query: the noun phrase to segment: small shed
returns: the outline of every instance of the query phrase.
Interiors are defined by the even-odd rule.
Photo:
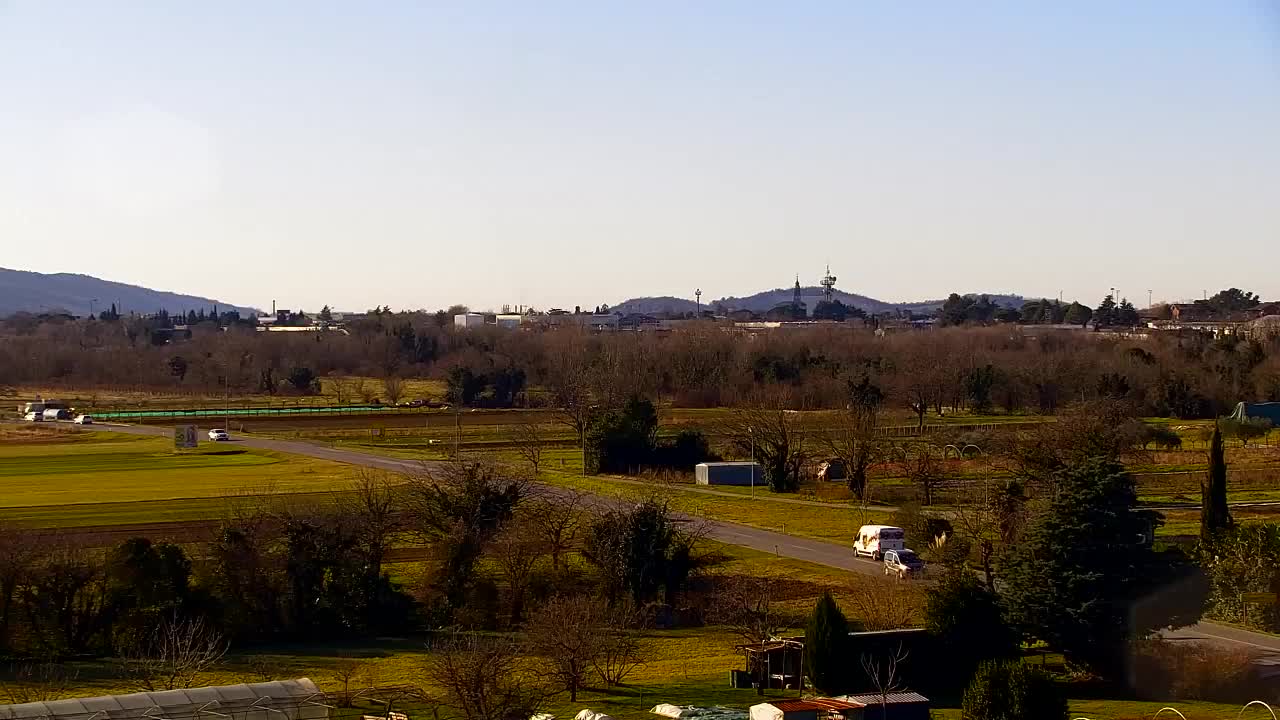
[[[740,688],[751,688],[763,682],[765,688],[774,689],[794,689],[799,687],[803,670],[803,642],[789,639],[780,639],[758,644],[753,643],[736,646],[745,655],[745,669],[741,671],[732,671],[730,677],[731,687]]]
[[[751,706],[749,713],[749,720],[862,720],[864,706],[858,703],[845,700],[828,698],[809,698],[807,699],[786,699],[776,700]]]
[[[843,695],[839,699],[865,706],[866,718],[884,718],[884,720],[930,720],[930,700],[916,692],[898,692],[885,695],[877,694]]]
[[[765,484],[762,467],[759,463],[751,462],[708,462],[696,464],[695,469],[695,476],[696,484],[703,485],[746,486]]]

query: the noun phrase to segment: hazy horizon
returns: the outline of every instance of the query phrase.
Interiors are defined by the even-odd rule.
[[[829,262],[840,290],[890,302],[928,300],[956,291],[1062,297],[1094,305],[1114,286],[1134,302],[1189,299],[1232,285],[1280,299],[1277,192],[1280,188],[1280,13],[1267,3],[1081,3],[1065,9],[1009,4],[921,9],[816,2],[799,5],[492,3],[427,8],[416,4],[269,6],[240,2],[184,7],[0,0],[0,266],[43,272],[67,272],[258,307],[404,308],[596,305],[644,295],[712,299],[818,281]]]

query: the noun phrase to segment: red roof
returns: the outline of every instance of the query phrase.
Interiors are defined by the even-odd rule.
[[[770,701],[769,704],[784,712],[823,711],[838,711],[862,708],[865,704],[827,698],[813,698],[809,699],[783,699]]]

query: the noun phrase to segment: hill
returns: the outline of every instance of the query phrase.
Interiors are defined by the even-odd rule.
[[[715,300],[707,300],[702,303],[704,310],[722,306],[727,310],[746,309],[760,314],[778,305],[792,301],[794,288],[779,288],[741,297],[730,296]],[[872,314],[890,312],[897,310],[925,313],[936,311],[944,303],[943,299],[904,303],[891,303],[860,295],[836,290],[833,296],[845,305],[855,307]],[[612,312],[624,313],[640,313],[654,315],[669,313],[675,314],[696,311],[696,303],[687,299],[664,296],[635,298],[611,307]],[[1000,305],[1019,307],[1027,300],[1021,296],[1005,294],[987,294],[991,300]],[[811,309],[821,299],[823,290],[817,286],[801,288],[803,299]]]
[[[150,313],[163,309],[174,313],[216,307],[220,310],[239,310],[243,315],[254,311],[252,307],[236,306],[213,299],[155,290],[128,284],[113,282],[82,274],[59,273],[49,274],[0,268],[0,317],[23,311],[32,312],[63,310],[75,315],[89,314],[92,300],[95,312],[107,309],[115,302],[120,312]]]

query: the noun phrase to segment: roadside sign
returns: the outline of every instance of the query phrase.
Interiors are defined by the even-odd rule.
[[[1241,597],[1243,603],[1259,605],[1272,605],[1277,603],[1277,593],[1255,592],[1253,593],[1243,593]]]
[[[174,427],[174,445],[175,449],[187,449],[197,447],[197,437],[196,426],[192,425],[180,425]]]

